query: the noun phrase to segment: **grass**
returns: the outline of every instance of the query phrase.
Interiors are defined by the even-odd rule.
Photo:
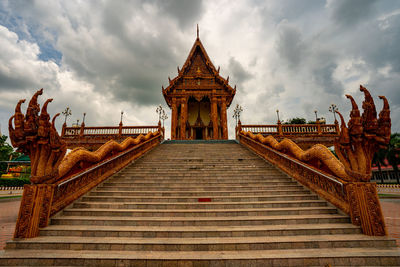
[[[20,198],[23,196],[21,195],[19,196],[0,196],[0,199],[9,199]]]

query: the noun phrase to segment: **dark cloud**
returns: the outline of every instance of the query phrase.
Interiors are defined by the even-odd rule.
[[[364,20],[368,20],[374,10],[374,7],[378,0],[350,0],[352,1],[344,0],[333,0],[329,2],[328,6],[331,10],[331,14],[333,19],[336,24],[347,27],[356,25],[358,23]]]
[[[344,91],[342,83],[335,78],[334,77],[334,73],[337,67],[338,67],[336,63],[335,62],[335,58],[331,58],[333,59],[327,61],[321,62],[313,69],[312,74],[316,82],[320,87],[320,89],[324,90],[326,93],[331,94],[342,95]]]
[[[296,69],[300,64],[304,57],[306,52],[306,47],[302,39],[302,35],[299,29],[294,26],[284,22],[280,24],[278,30],[279,34],[276,46],[277,46],[278,53],[283,60],[287,63],[288,67],[292,69]]]
[[[159,6],[161,10],[161,14],[166,14],[170,16],[178,21],[180,27],[184,29],[188,28],[192,28],[194,23],[198,22],[201,16],[204,11],[204,6],[203,1],[172,0],[157,0],[156,2],[158,6]]]
[[[232,56],[229,60],[228,67],[228,71],[232,80],[231,80],[230,84],[232,84],[236,83],[236,85],[240,88],[242,88],[244,82],[248,80],[252,77],[252,74],[245,70],[245,69],[239,61],[238,61],[233,57]]]

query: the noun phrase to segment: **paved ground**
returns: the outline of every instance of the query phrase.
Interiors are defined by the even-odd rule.
[[[3,249],[4,246],[6,241],[12,238],[13,233],[15,228],[15,225],[20,204],[20,198],[15,198],[17,199],[0,199],[0,249]]]
[[[400,246],[400,198],[394,199],[384,198],[386,199],[381,199],[381,204],[383,211],[385,219],[385,222],[390,236],[396,239],[397,245]]]
[[[20,199],[7,199],[9,200],[0,199],[0,249],[3,249],[7,240],[11,239],[13,234],[19,208],[20,203]],[[381,204],[385,218],[386,225],[388,229],[389,235],[397,240],[398,247],[400,244],[400,199],[390,199],[386,198],[381,200]]]

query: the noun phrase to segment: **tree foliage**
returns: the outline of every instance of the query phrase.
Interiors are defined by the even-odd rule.
[[[292,118],[290,119],[286,122],[283,124],[306,124],[306,120],[305,118],[301,118],[295,117],[297,118]]]
[[[1,136],[0,137],[0,161],[7,161],[9,160],[11,155],[13,156],[13,158],[17,157],[21,155],[20,153],[14,151],[12,146],[6,142],[6,141],[8,137],[4,135],[3,135]],[[7,164],[5,163],[0,163],[0,174],[5,173],[7,169]]]

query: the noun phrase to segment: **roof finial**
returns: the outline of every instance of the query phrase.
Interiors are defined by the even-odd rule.
[[[197,23],[197,39],[199,39],[199,27]]]

